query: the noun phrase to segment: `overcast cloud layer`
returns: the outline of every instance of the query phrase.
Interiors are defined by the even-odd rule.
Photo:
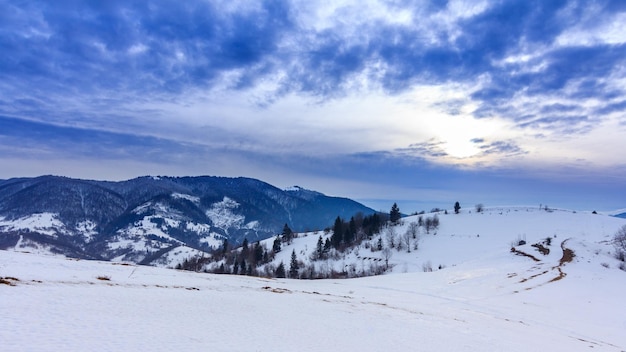
[[[625,207],[626,179],[626,1],[338,1],[330,5],[323,1],[0,1],[0,178],[52,174],[101,179],[122,179],[148,174],[250,176],[284,187],[296,183],[331,194],[358,198],[375,207],[395,199],[408,207],[445,204],[459,199],[468,202],[549,202],[579,208]]]

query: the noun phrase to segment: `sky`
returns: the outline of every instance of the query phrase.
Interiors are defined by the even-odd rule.
[[[544,205],[585,210],[611,210],[626,206],[626,1],[298,1],[18,1],[0,0],[0,179],[48,174],[103,180],[122,180],[144,175],[193,176],[199,175],[242,176],[260,179],[281,188],[297,185],[331,195],[353,198],[377,210],[388,210],[395,201],[404,213],[454,205]]]

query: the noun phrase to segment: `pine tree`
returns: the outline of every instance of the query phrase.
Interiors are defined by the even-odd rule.
[[[344,233],[343,228],[343,220],[338,216],[335,221],[333,228],[333,234],[331,237],[331,242],[334,248],[339,248],[339,247],[343,241],[343,237]]]
[[[233,270],[233,274],[236,275],[238,274],[239,270],[239,262],[237,261],[234,262]]]
[[[241,257],[245,259],[246,258],[248,257],[249,253],[249,243],[246,237],[244,240],[242,244]]]
[[[324,244],[323,241],[322,236],[319,236],[316,246],[316,259],[320,259],[323,257],[324,253],[324,247],[323,249]]]
[[[225,255],[228,251],[228,240],[225,238],[223,242],[222,249],[222,255]]]
[[[326,238],[325,242],[324,243],[324,248],[323,250],[324,254],[328,253],[330,250],[332,246],[331,242],[329,238]]]
[[[357,231],[356,224],[354,217],[352,217],[346,230],[344,237],[344,241],[346,244],[350,244],[354,241],[356,234]]]
[[[298,263],[296,254],[294,249],[292,252],[290,266],[290,278],[297,278],[298,276],[299,265]]]
[[[285,223],[282,234],[284,242],[291,243],[293,236],[293,232],[288,225],[288,224]]]
[[[276,253],[280,252],[282,248],[281,247],[281,242],[280,237],[281,236],[277,235],[273,243],[273,247],[272,248],[274,252],[275,253]]]
[[[260,242],[256,242],[254,248],[254,264],[255,266],[262,262],[263,258],[264,250],[262,246],[261,247]]]
[[[280,263],[275,272],[275,276],[278,278],[285,278],[286,276],[285,267],[283,262],[280,262]]]
[[[390,220],[392,223],[396,223],[400,220],[401,216],[400,210],[396,203],[394,203],[390,211]]]
[[[245,259],[242,259],[240,265],[240,271],[241,275],[246,275],[247,271],[247,268]]]

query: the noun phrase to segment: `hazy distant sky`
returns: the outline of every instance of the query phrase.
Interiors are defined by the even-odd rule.
[[[0,0],[0,178],[52,174],[83,178],[118,180],[144,175],[209,175],[254,177],[283,188],[295,184],[331,195],[350,197],[385,211],[397,200],[403,213],[451,205],[458,200],[463,205],[543,204],[589,210],[626,207],[626,1],[399,1],[186,1],[20,1]]]

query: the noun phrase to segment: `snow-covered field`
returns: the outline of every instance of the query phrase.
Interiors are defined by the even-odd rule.
[[[626,220],[587,213],[567,211],[546,212],[527,208],[491,208],[480,214],[440,215],[441,225],[436,234],[422,234],[418,251],[393,253],[390,263],[395,265],[392,273],[380,276],[343,280],[304,280],[270,279],[185,272],[167,269],[106,262],[82,261],[18,252],[0,251],[0,296],[0,350],[5,351],[121,351],[140,350],[163,351],[177,350],[228,351],[544,351],[626,351],[626,307],[623,303],[626,286],[626,273],[618,268],[619,263],[612,255],[611,238]],[[301,254],[312,249],[319,235],[311,235],[297,239],[280,253],[287,265],[292,249]],[[531,245],[542,241],[551,236],[550,254],[544,255]],[[524,237],[529,244],[516,248],[530,256],[511,254],[511,242]],[[424,263],[432,263],[434,272],[423,272]],[[573,250],[573,259],[563,255]]]

